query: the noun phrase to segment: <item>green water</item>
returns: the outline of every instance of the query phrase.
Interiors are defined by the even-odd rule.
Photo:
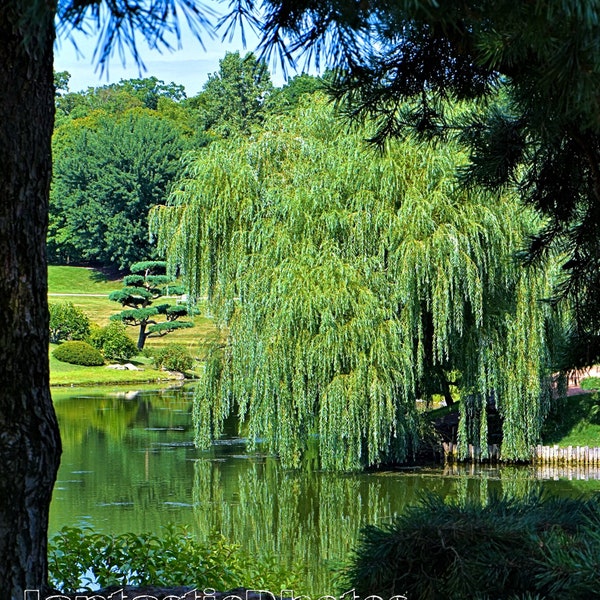
[[[428,490],[453,498],[477,497],[485,502],[491,493],[520,495],[539,485],[552,494],[571,495],[600,492],[596,473],[567,473],[571,480],[558,478],[562,473],[521,468],[464,467],[458,468],[427,467],[361,474],[335,474],[312,471],[293,472],[281,470],[275,457],[259,453],[248,454],[242,440],[232,434],[217,441],[208,452],[195,449],[191,421],[191,389],[107,393],[103,388],[53,394],[61,429],[64,450],[50,514],[50,534],[66,525],[87,526],[108,533],[156,531],[170,523],[187,525],[203,540],[216,530],[249,550],[255,556],[274,555],[285,565],[297,564],[303,569],[306,588],[300,592],[314,595],[332,593],[332,569],[345,559],[364,524],[383,524]]]

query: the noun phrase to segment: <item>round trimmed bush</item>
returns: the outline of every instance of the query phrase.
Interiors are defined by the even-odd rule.
[[[128,360],[137,354],[138,350],[135,343],[126,333],[126,326],[119,322],[112,322],[105,327],[93,331],[90,337],[90,344],[102,353],[107,360]]]
[[[49,304],[49,314],[50,340],[53,344],[69,340],[84,340],[90,333],[90,322],[86,314],[70,302],[63,302]]]
[[[174,371],[183,372],[190,369],[193,365],[194,360],[188,349],[180,344],[172,343],[156,350],[153,359],[157,368],[161,368],[170,371]]]
[[[53,352],[53,356],[60,361],[72,364],[86,366],[99,366],[104,364],[104,358],[98,350],[86,342],[80,341],[67,341],[62,344]]]

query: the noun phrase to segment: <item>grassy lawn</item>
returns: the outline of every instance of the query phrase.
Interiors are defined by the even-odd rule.
[[[83,267],[57,266],[52,265],[48,267],[48,282],[50,294],[106,294],[120,287],[121,283],[121,279],[111,279],[101,271],[94,269]]]
[[[586,446],[595,447],[600,446],[600,392],[593,394],[593,386],[589,386],[590,393],[570,396],[565,397],[555,401],[550,414],[547,419],[542,432],[542,445],[557,445],[562,447],[573,446]],[[429,418],[433,420],[441,418],[452,412],[458,411],[458,403],[453,406],[437,408],[427,412]],[[584,379],[581,383],[582,388],[586,389],[586,384]],[[600,387],[600,378],[596,383],[596,387]]]
[[[109,369],[105,366],[90,367],[75,365],[59,361],[53,356],[53,351],[58,345],[50,344],[50,382],[52,386],[70,386],[116,384],[124,384],[175,380],[178,378],[168,373],[152,368],[150,359],[140,356],[129,361],[142,370],[137,371]]]
[[[120,288],[121,284],[120,280],[109,280],[101,271],[80,267],[56,266],[49,266],[49,303],[56,303],[68,301],[80,309],[87,315],[91,322],[103,327],[109,323],[110,316],[118,312],[122,309],[119,304],[108,300],[109,293]],[[193,354],[198,354],[203,342],[216,331],[212,320],[203,315],[203,307],[199,306],[201,313],[193,318],[194,328],[179,330],[160,338],[149,338],[146,343],[147,348],[157,348],[169,343],[179,343],[188,347]],[[137,341],[138,329],[133,327],[128,327],[127,331],[132,340]],[[176,303],[176,298],[159,299],[160,303]],[[99,294],[102,296],[93,296],[89,294]],[[66,294],[56,296],[52,294]]]
[[[557,402],[547,420],[542,433],[543,445],[558,445],[562,447],[571,446],[600,446],[600,400],[595,393],[568,396]]]
[[[102,272],[90,268],[62,266],[49,266],[49,303],[56,303],[68,301],[83,311],[94,325],[104,326],[109,323],[110,316],[118,312],[122,309],[119,304],[108,300],[108,294],[122,286],[120,280],[107,278]],[[144,371],[121,371],[106,369],[106,367],[87,367],[72,365],[58,361],[50,355],[51,385],[84,385],[114,383],[128,383],[163,380],[169,378],[168,374],[151,369],[150,360],[140,356],[133,361],[144,365]],[[208,338],[215,335],[216,331],[212,320],[202,314],[203,307],[199,306],[201,313],[193,318],[194,327],[176,331],[162,337],[148,338],[145,347],[152,350],[170,343],[177,343],[185,345],[195,357],[202,354],[202,346]],[[127,333],[137,343],[139,328],[127,327]],[[176,298],[159,300],[160,303],[169,302],[176,303]]]

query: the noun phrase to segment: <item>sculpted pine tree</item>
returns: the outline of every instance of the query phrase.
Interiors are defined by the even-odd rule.
[[[549,273],[528,273],[513,260],[513,253],[538,224],[511,194],[497,199],[482,192],[468,193],[455,184],[455,171],[466,159],[455,146],[432,148],[417,143],[391,143],[383,155],[365,150],[366,129],[345,135],[323,98],[316,97],[298,114],[273,120],[263,133],[252,138],[213,144],[187,166],[185,176],[168,206],[156,209],[150,218],[171,263],[180,266],[193,294],[207,294],[227,344],[214,347],[195,407],[199,444],[207,444],[232,410],[240,416],[250,439],[266,438],[287,466],[297,466],[310,440],[318,433],[322,466],[332,469],[352,469],[392,460],[405,461],[415,449],[418,437],[416,401],[434,371],[459,371],[461,398],[470,398],[470,418],[462,420],[461,441],[480,445],[487,452],[485,405],[493,396],[504,415],[504,457],[523,458],[537,439],[546,409],[549,358],[547,306],[537,301],[547,293]]]
[[[165,275],[166,263],[162,261],[146,261],[132,264],[130,270],[132,274],[125,277],[123,281],[124,287],[120,290],[112,292],[109,296],[110,300],[117,302],[128,309],[112,316],[110,320],[120,321],[126,325],[140,328],[137,345],[138,349],[142,350],[148,337],[161,337],[179,329],[193,327],[193,323],[184,321],[177,321],[181,317],[188,316],[189,312],[187,307],[182,305],[174,305],[167,303],[153,306],[154,301],[168,294],[177,295],[182,293],[182,289],[172,283],[172,279]]]

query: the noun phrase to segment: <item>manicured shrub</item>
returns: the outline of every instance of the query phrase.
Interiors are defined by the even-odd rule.
[[[471,503],[466,505],[448,504],[441,497],[431,496],[382,527],[370,526],[364,529],[352,559],[342,578],[343,589],[355,589],[359,596],[375,594],[384,598],[396,595],[431,600],[451,598],[457,600],[479,598],[513,598],[534,595],[548,599],[583,598],[594,597],[600,586],[600,540],[598,511],[600,503],[599,499],[581,500],[531,497],[523,500],[491,499],[487,506]]]
[[[72,364],[86,366],[99,366],[104,364],[104,359],[101,352],[86,342],[80,341],[68,341],[61,344],[53,353],[54,357],[60,361]]]
[[[53,303],[49,305],[50,321],[50,341],[53,343],[59,343],[63,341],[78,340],[84,340],[90,335],[90,321],[83,311],[76,307],[70,302],[64,302],[62,303]]]
[[[135,343],[126,333],[126,326],[119,322],[113,322],[105,327],[96,330],[92,332],[89,339],[92,346],[101,352],[106,359],[111,360],[128,360],[137,354],[138,350]]]
[[[176,371],[183,372],[192,368],[194,360],[188,349],[184,345],[172,343],[156,350],[153,358],[155,366],[170,371]]]

